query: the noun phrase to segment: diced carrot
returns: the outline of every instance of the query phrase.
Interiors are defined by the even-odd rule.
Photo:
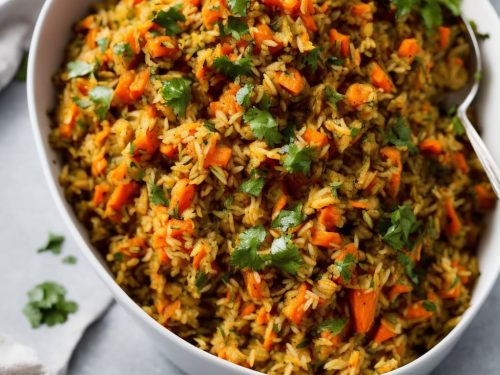
[[[321,209],[318,219],[318,222],[324,226],[328,230],[334,230],[338,226],[342,216],[341,212],[335,205],[330,205]]]
[[[282,193],[276,202],[273,208],[272,215],[272,219],[275,219],[276,217],[283,208],[287,205],[289,198],[287,194],[283,193]]]
[[[270,7],[276,7],[282,10],[286,13],[291,14],[295,14],[299,11],[300,7],[300,0],[262,0],[262,3]]]
[[[94,27],[95,25],[95,19],[94,15],[90,15],[86,17],[79,23],[79,27],[85,29],[90,29]]]
[[[450,285],[446,286],[445,287],[440,293],[440,296],[445,299],[457,299],[460,295],[462,283],[459,281],[454,286]]]
[[[202,245],[201,249],[199,250],[193,258],[193,262],[192,262],[194,270],[198,270],[202,260],[207,256],[207,253],[205,245]]]
[[[153,155],[156,151],[160,145],[161,141],[158,136],[156,129],[151,130],[153,131],[149,131],[142,135],[137,137],[133,142],[135,147],[134,152],[134,156],[137,157],[143,155]]]
[[[177,43],[174,39],[168,36],[156,36],[148,39],[146,44],[146,48],[149,54],[154,58],[158,58],[162,57],[173,58],[178,54],[179,50]]]
[[[263,325],[268,323],[270,319],[270,315],[269,314],[264,306],[262,306],[258,311],[257,313],[256,320],[255,320],[257,325]]]
[[[496,200],[494,194],[490,191],[492,190],[487,190],[483,185],[477,184],[474,187],[477,204],[478,207],[483,210],[487,210],[493,208],[495,205]]]
[[[300,10],[301,14],[307,15],[311,15],[315,13],[314,4],[313,0],[302,0]]]
[[[202,18],[204,26],[208,29],[212,29],[214,24],[220,19],[222,19],[227,12],[226,2],[222,0],[208,0],[203,3],[202,10]]]
[[[334,245],[341,245],[342,241],[342,238],[340,234],[336,232],[331,232],[318,230],[314,230],[311,237],[311,243],[316,246],[329,247],[333,244]]]
[[[243,271],[243,275],[245,282],[248,294],[252,299],[261,300],[264,296],[264,291],[263,284],[265,283],[263,279],[258,280],[255,278],[254,271]]]
[[[169,209],[172,210],[178,209],[178,213],[181,214],[188,208],[189,208],[194,198],[196,190],[195,185],[189,184],[189,179],[181,179],[176,182],[171,192],[171,198],[170,202]]]
[[[310,127],[309,126],[303,134],[302,137],[308,144],[316,146],[320,148],[322,148],[328,144],[329,140],[327,136],[323,133]]]
[[[407,319],[412,320],[420,320],[427,319],[433,316],[433,312],[429,311],[424,308],[424,301],[420,301],[414,303],[408,307],[404,314]]]
[[[98,31],[97,27],[92,29],[90,29],[86,36],[85,41],[86,46],[90,49],[92,49],[96,48],[96,38]]]
[[[459,233],[462,229],[462,225],[457,213],[450,198],[447,198],[444,203],[445,211],[446,211],[447,223],[445,229],[445,233],[449,236],[453,236]]]
[[[439,29],[439,34],[440,38],[439,39],[440,43],[440,47],[443,49],[447,48],[447,47],[449,44],[451,33],[451,28],[443,26],[440,26]]]
[[[97,185],[96,185],[94,189],[94,193],[92,201],[92,206],[97,207],[104,201],[105,197],[109,191],[110,189],[109,185],[106,183],[101,183]]]
[[[79,107],[75,103],[71,103],[71,104],[66,111],[63,116],[63,122],[59,128],[59,132],[63,138],[71,138],[74,129],[76,125],[76,119],[79,113]]]
[[[109,126],[104,126],[102,130],[96,133],[95,138],[94,136],[94,141],[97,146],[101,146],[104,144],[108,137],[111,132],[111,130]]]
[[[162,313],[161,319],[161,323],[165,326],[168,322],[181,307],[181,303],[178,299],[176,301],[167,305],[164,309]]]
[[[339,32],[335,29],[331,29],[329,33],[329,37],[330,41],[334,46],[335,49],[339,48],[340,50],[341,56],[345,58],[349,56],[350,44],[350,39],[348,35],[343,34]]]
[[[127,179],[128,173],[128,167],[126,162],[121,162],[123,163],[118,164],[115,168],[108,173],[108,180],[113,184],[117,184],[115,185],[122,183]]]
[[[374,341],[378,343],[381,343],[396,336],[396,332],[393,331],[388,323],[383,319],[382,319],[380,324],[376,332],[374,337]]]
[[[127,183],[121,184],[114,189],[107,203],[107,207],[115,211],[119,210],[122,207],[138,192],[139,188],[138,184],[134,182]]]
[[[137,29],[135,28],[131,28],[126,32],[125,37],[125,42],[127,42],[130,46],[133,53],[135,55],[139,54],[141,50],[141,46],[138,42],[137,33],[136,34]]]
[[[166,225],[166,233],[170,237],[178,239],[182,238],[185,234],[192,235],[194,232],[194,222],[190,219],[183,220],[175,219],[169,219]]]
[[[102,176],[104,173],[107,167],[107,161],[104,156],[105,156],[105,152],[106,151],[102,150],[93,158],[91,167],[91,171],[93,176]]]
[[[289,320],[297,325],[299,325],[305,313],[304,306],[306,299],[306,294],[308,290],[308,287],[306,283],[302,283],[299,288],[296,296],[292,299],[288,301],[282,311],[283,313]]]
[[[419,144],[419,148],[422,153],[432,155],[439,155],[443,150],[443,146],[441,142],[435,139],[431,139],[429,138],[424,140]]]
[[[469,167],[463,153],[461,152],[456,152],[452,154],[453,161],[454,163],[457,168],[465,174],[469,173]]]
[[[395,198],[398,194],[400,186],[402,170],[401,153],[397,148],[393,147],[385,147],[380,150],[383,157],[391,161],[393,166],[396,167],[396,171],[391,175],[388,186],[387,187],[387,191],[390,197]]]
[[[407,38],[402,41],[399,47],[398,51],[398,55],[399,57],[407,59],[407,61],[411,64],[420,50],[419,44],[415,38]]]
[[[354,323],[354,328],[356,333],[365,333],[369,331],[374,323],[378,300],[378,293],[375,289],[367,292],[357,289],[353,290],[349,290],[348,295],[349,304]]]
[[[349,203],[351,207],[361,209],[368,209],[369,205],[367,201],[365,200],[349,200]]]
[[[350,85],[346,91],[345,95],[345,99],[346,103],[355,108],[356,108],[370,101],[370,97],[373,92],[373,88],[371,85],[358,83],[353,83],[355,84]]]
[[[318,28],[314,20],[313,16],[309,14],[307,15],[306,16],[305,14],[300,16],[303,22],[305,27],[310,31],[312,32],[316,32],[318,29]]]
[[[332,349],[335,349],[339,347],[342,341],[342,333],[335,335],[331,332],[325,330],[320,333],[320,337],[326,339],[330,341],[332,345],[331,346]],[[320,348],[322,349],[326,348],[330,348],[330,346],[326,347],[327,346]]]
[[[240,87],[238,84],[231,83],[228,89],[224,90],[218,101],[211,102],[208,108],[208,112],[211,117],[215,117],[217,112],[220,111],[224,113],[228,118],[237,113],[243,111],[243,109],[236,100],[236,93],[239,91]]]
[[[128,104],[131,102],[129,89],[135,77],[134,71],[126,71],[121,74],[117,85],[115,89],[115,97],[118,97],[123,104]]]
[[[244,317],[253,313],[256,311],[256,307],[255,304],[251,303],[247,303],[249,304],[244,305],[240,311],[240,317]]]
[[[190,4],[196,7],[199,7],[201,4],[201,0],[189,0]]]
[[[263,346],[266,351],[270,351],[274,343],[274,340],[277,336],[275,332],[273,330],[271,325],[268,329],[266,329],[263,345]]]
[[[276,77],[277,83],[289,91],[294,95],[298,95],[303,90],[304,86],[304,81],[302,76],[298,70],[294,68],[289,67],[286,72],[277,72]]]
[[[400,294],[407,293],[412,291],[412,287],[409,285],[403,284],[397,283],[399,284],[396,284],[390,289],[389,294],[389,300],[392,301],[396,299]]]
[[[343,260],[348,254],[353,255],[357,260],[359,256],[358,252],[358,248],[355,243],[348,243],[342,248],[340,252],[336,257],[335,259],[339,260]]]
[[[174,158],[177,154],[178,148],[171,144],[161,144],[160,147],[160,153],[170,158]]]
[[[374,62],[371,69],[371,81],[372,85],[383,90],[385,92],[391,92],[395,89],[391,79],[387,73],[380,67],[380,65]]]
[[[358,17],[363,19],[370,20],[372,19],[373,13],[372,7],[368,4],[362,3],[356,3],[358,4],[353,4],[351,7],[351,15],[355,17]]]

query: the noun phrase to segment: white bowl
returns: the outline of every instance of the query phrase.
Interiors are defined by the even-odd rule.
[[[29,112],[39,156],[51,193],[62,216],[77,243],[98,274],[113,293],[116,300],[124,306],[136,320],[172,361],[189,374],[211,373],[220,374],[259,374],[254,371],[236,365],[218,358],[190,344],[166,329],[145,313],[115,282],[103,258],[91,244],[86,229],[77,219],[72,208],[66,201],[62,190],[58,183],[58,177],[61,167],[58,155],[52,150],[48,142],[50,122],[46,112],[54,107],[55,92],[51,79],[62,63],[65,47],[72,35],[71,26],[85,15],[94,0],[47,0],[41,12],[36,25],[31,45],[28,69],[28,81],[27,85]],[[500,93],[500,23],[495,11],[488,0],[463,0],[463,9],[466,16],[477,23],[480,31],[490,33],[490,38],[482,44],[484,78],[482,82],[477,107],[484,138],[496,160],[500,160],[500,148],[494,146],[500,135],[498,120],[500,116],[500,107],[498,100]],[[489,294],[500,271],[500,232],[493,229],[500,226],[500,207],[489,217],[487,230],[483,234],[479,251],[479,259],[481,275],[474,289],[470,308],[465,312],[461,321],[440,343],[413,362],[391,372],[392,375],[427,374],[450,352],[470,323]]]

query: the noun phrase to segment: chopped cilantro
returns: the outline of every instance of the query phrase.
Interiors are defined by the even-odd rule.
[[[62,245],[64,241],[64,236],[51,233],[49,233],[49,237],[47,242],[45,246],[38,249],[37,253],[47,252],[51,252],[55,255],[56,255],[60,254],[62,249]]]
[[[169,211],[169,215],[176,219],[181,219],[181,216],[179,212],[179,202],[177,202],[176,206],[171,210]]]
[[[266,231],[262,225],[258,225],[243,232],[239,235],[239,244],[231,255],[231,265],[238,268],[249,268],[255,270],[259,270],[263,268],[265,264],[264,259],[257,254],[257,252],[263,243],[267,235]]]
[[[162,92],[162,96],[166,104],[172,108],[177,116],[183,117],[185,114],[187,106],[191,99],[191,81],[185,78],[173,78],[163,82]]]
[[[68,78],[72,79],[73,78],[84,76],[93,72],[95,68],[95,64],[90,64],[86,62],[77,60],[78,61],[73,61],[68,63],[67,65],[68,73]]]
[[[245,122],[249,124],[253,134],[257,139],[264,139],[267,144],[271,147],[277,144],[281,141],[282,137],[281,133],[279,131],[277,122],[271,114],[267,111],[258,109],[253,107],[244,114],[243,118]]]
[[[208,280],[208,276],[206,273],[202,272],[198,272],[196,276],[195,282],[195,286],[198,292],[202,289]]]
[[[460,119],[456,114],[452,119],[452,126],[453,132],[457,135],[463,135],[465,132],[465,130],[462,123]]]
[[[489,38],[491,36],[487,33],[483,33],[479,32],[476,22],[472,20],[470,20],[469,23],[474,32],[479,39],[484,40]]]
[[[398,262],[404,266],[405,272],[406,274],[414,284],[418,284],[419,283],[419,279],[417,274],[414,269],[415,265],[414,261],[405,253],[401,251],[398,251],[397,256],[397,258]]]
[[[320,59],[320,55],[321,49],[318,47],[316,47],[304,55],[303,53],[300,58],[300,68],[307,66],[309,66],[310,67],[312,72],[315,73],[318,67],[318,62]]]
[[[337,109],[338,102],[343,100],[345,97],[344,95],[339,93],[333,89],[331,87],[327,86],[324,91],[325,97],[328,102],[329,103],[335,108]]]
[[[60,285],[54,282],[45,282],[36,286],[28,292],[29,301],[23,309],[23,313],[31,324],[32,328],[37,328],[43,324],[50,326],[57,324],[61,324],[66,321],[69,314],[77,311],[77,304],[72,301],[67,301],[65,298],[66,290]]]
[[[91,106],[93,104],[87,99],[83,98],[73,97],[73,100],[75,104],[82,109],[85,109]]]
[[[283,161],[283,166],[291,173],[302,173],[306,175],[310,173],[311,163],[315,155],[315,149],[308,147],[300,148],[295,144],[291,144],[285,148],[287,148],[287,154]]]
[[[214,123],[213,122],[208,120],[204,122],[204,127],[208,129],[211,132],[215,132],[218,130],[215,127]]]
[[[104,53],[108,47],[109,41],[107,38],[101,38],[97,40],[96,39],[96,43],[102,53]]]
[[[420,0],[391,0],[391,1],[396,7],[396,15],[398,18],[404,16],[408,14],[412,11],[413,7],[420,3]]]
[[[251,104],[250,99],[253,89],[254,86],[251,84],[245,84],[244,86],[240,88],[236,94],[236,102],[246,108],[248,108]]]
[[[345,327],[347,323],[348,320],[344,318],[339,318],[341,319],[330,319],[326,320],[321,323],[320,324],[318,328],[319,331],[330,331],[333,335],[337,335],[341,333]]]
[[[305,220],[305,216],[302,212],[302,208],[303,208],[302,204],[297,204],[293,210],[281,210],[277,217],[273,220],[271,224],[271,228],[278,228],[285,233],[288,229],[293,228],[297,226]]]
[[[291,274],[291,275],[295,275],[302,264],[302,259],[300,255],[299,248],[291,240],[291,236],[282,236],[273,240],[271,247],[270,261],[270,265],[273,266]]]
[[[76,257],[72,255],[68,255],[62,259],[62,263],[66,264],[70,264],[72,265],[77,263],[77,259]]]
[[[149,183],[151,184],[148,184],[149,190],[149,196],[150,200],[153,205],[162,205],[166,206],[170,204],[169,203],[168,199],[166,199],[165,194],[163,188],[153,183]]]
[[[237,17],[229,16],[227,22],[227,26],[224,28],[222,24],[218,27],[222,28],[221,32],[225,35],[231,35],[234,39],[239,40],[245,35],[249,33],[249,29],[247,23],[241,18]]]
[[[385,144],[391,144],[397,147],[406,147],[411,154],[417,153],[418,151],[412,141],[411,136],[412,134],[411,129],[406,121],[399,116],[394,123],[390,125],[388,131],[385,136]]]
[[[165,29],[167,35],[171,36],[179,34],[182,30],[178,23],[180,21],[182,22],[186,20],[185,16],[179,11],[181,8],[181,4],[173,6],[166,11],[162,10],[155,15],[152,21],[159,26]]]
[[[424,24],[428,30],[431,30],[443,23],[443,17],[441,5],[447,8],[454,16],[458,16],[460,13],[460,0],[390,0],[396,7],[396,17],[399,18],[404,16],[415,10],[419,12],[422,18]]]
[[[239,76],[250,75],[252,72],[252,60],[248,57],[244,57],[237,60],[233,62],[226,56],[222,56],[216,58],[212,65],[212,68],[233,80]]]
[[[343,185],[343,182],[341,181],[336,181],[332,183],[331,188],[332,196],[336,198],[338,197],[338,192],[339,188]]]
[[[343,258],[343,259],[335,261],[335,266],[341,277],[344,282],[349,282],[352,276],[352,272],[355,266],[356,262],[356,258],[353,254],[349,253]]]
[[[122,43],[118,43],[113,46],[113,52],[117,55],[122,56],[128,59],[132,58],[134,54],[129,43],[125,43],[121,42]]]
[[[18,81],[26,81],[27,77],[28,59],[29,54],[26,50],[23,54],[22,58],[17,71],[14,78]]]
[[[413,248],[409,237],[420,227],[420,223],[416,218],[410,206],[404,204],[391,213],[391,225],[383,237],[384,241],[396,250],[400,250],[405,247],[409,249]]]
[[[249,3],[249,0],[228,0],[227,2],[231,11],[231,13],[242,17],[246,16]]]
[[[89,95],[90,99],[96,106],[96,113],[101,121],[104,119],[109,108],[113,97],[113,89],[105,86],[96,86],[90,91]]]
[[[295,131],[297,126],[296,122],[292,121],[289,121],[287,125],[283,131],[283,141],[288,144],[289,144],[294,142],[296,138]]]
[[[425,310],[429,312],[435,312],[437,311],[437,307],[436,306],[433,302],[426,300],[424,300],[422,305]]]
[[[431,30],[443,23],[443,18],[441,9],[437,1],[430,1],[426,0],[423,5],[421,9],[421,14],[423,22],[427,29]]]
[[[342,66],[344,63],[344,59],[336,57],[337,56],[329,56],[326,61],[329,65],[338,66]]]
[[[240,185],[239,190],[248,194],[252,195],[256,197],[260,196],[260,195],[265,184],[265,179],[261,177],[253,177],[245,181]]]

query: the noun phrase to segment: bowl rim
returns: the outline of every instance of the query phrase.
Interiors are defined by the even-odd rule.
[[[27,95],[29,115],[37,152],[48,187],[53,200],[65,224],[80,250],[104,283],[111,291],[114,299],[124,306],[126,311],[140,321],[144,323],[161,336],[166,338],[186,351],[191,353],[228,370],[232,373],[247,374],[263,374],[222,359],[186,341],[159,323],[146,313],[115,281],[110,272],[99,258],[97,250],[88,246],[76,223],[64,205],[68,203],[58,189],[58,176],[52,173],[50,165],[50,159],[47,151],[50,147],[47,140],[43,138],[41,130],[41,116],[47,116],[45,112],[41,113],[37,110],[35,90],[36,82],[36,69],[38,50],[46,17],[56,0],[46,0],[37,19],[30,47],[27,81]],[[482,295],[472,304],[468,307],[455,327],[433,347],[413,361],[387,373],[389,375],[409,375],[420,368],[426,362],[438,356],[439,351],[452,349],[458,339],[467,328],[488,297],[500,273],[500,265],[495,269],[496,276],[491,278],[487,284],[482,286]],[[491,3],[487,0],[476,0],[478,7],[486,8],[484,11],[494,15],[497,28],[500,30],[500,18]],[[478,292],[474,290],[472,295]]]

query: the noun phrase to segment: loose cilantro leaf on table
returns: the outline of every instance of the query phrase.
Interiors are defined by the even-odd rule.
[[[169,202],[165,195],[163,188],[153,183],[149,184],[148,183],[149,191],[149,195],[151,203],[155,205],[161,205],[168,206]]]
[[[233,62],[226,56],[216,57],[212,65],[212,68],[227,77],[233,80],[239,76],[249,76],[252,72],[252,62],[251,58],[247,57],[243,57]]]
[[[324,321],[319,325],[318,329],[320,332],[323,331],[330,331],[333,335],[337,335],[341,333],[345,327],[347,323],[348,320],[344,318],[339,318],[341,319],[329,319]]]
[[[185,78],[173,78],[163,82],[162,92],[162,96],[166,104],[172,108],[177,116],[184,116],[187,106],[191,99],[191,86],[192,82]]]
[[[283,166],[291,173],[302,173],[306,175],[309,174],[312,160],[315,156],[315,152],[313,148],[308,147],[300,148],[295,144],[290,144],[287,148],[287,154],[283,161]]]
[[[400,117],[398,117],[394,124],[390,126],[387,133],[385,137],[385,144],[391,144],[397,147],[406,147],[410,153],[414,154],[418,152],[417,148],[415,146],[412,141],[411,136],[411,129],[405,120]]]
[[[413,244],[411,243],[410,236],[416,232],[420,225],[420,223],[416,218],[410,206],[404,205],[392,212],[391,217],[391,225],[383,237],[384,241],[396,250],[400,250],[405,247],[411,249]]]
[[[281,141],[282,137],[281,133],[279,131],[277,122],[271,114],[267,111],[258,109],[253,107],[244,114],[243,118],[245,122],[249,124],[252,131],[254,135],[257,139],[264,139],[267,144],[271,147],[275,146],[277,144]]]
[[[113,97],[113,89],[105,86],[96,86],[90,91],[89,95],[90,99],[96,106],[96,113],[101,121],[104,119],[109,108]]]
[[[49,233],[49,237],[47,242],[45,246],[38,249],[37,253],[47,252],[51,252],[55,255],[56,255],[60,254],[62,249],[62,245],[64,241],[64,236],[51,233]]]
[[[271,246],[271,253],[269,259],[271,265],[293,275],[295,275],[302,264],[302,259],[300,255],[299,249],[291,240],[291,236],[282,236],[275,239]]]
[[[254,85],[250,84],[245,84],[244,86],[240,88],[236,94],[236,102],[246,108],[250,107],[250,97],[252,93]]]
[[[67,65],[68,73],[68,78],[72,79],[73,78],[84,76],[94,71],[95,66],[94,64],[90,64],[86,62],[76,60],[78,61],[73,61],[68,63]]]
[[[77,304],[72,301],[67,301],[65,298],[66,290],[60,285],[54,282],[45,282],[36,286],[28,292],[29,301],[23,309],[23,313],[27,318],[33,328],[37,328],[44,323],[50,326],[57,324],[61,324],[66,321],[69,314],[77,311]]]
[[[479,39],[484,40],[489,38],[491,36],[487,33],[481,33],[478,29],[478,27],[475,21],[471,20],[470,19],[469,23],[474,32]]]
[[[302,212],[302,208],[303,208],[302,204],[297,204],[293,210],[281,210],[277,217],[273,220],[271,224],[271,228],[278,228],[285,233],[288,229],[296,227],[300,224],[305,220],[305,216]]]
[[[72,255],[68,255],[62,259],[62,263],[66,264],[70,264],[72,265],[77,263],[77,259],[76,257]]]
[[[228,0],[227,2],[231,11],[231,13],[242,17],[246,16],[249,2],[249,0]]]
[[[155,23],[159,26],[165,29],[167,35],[171,36],[179,34],[182,30],[178,23],[180,21],[182,22],[186,20],[185,16],[180,12],[181,4],[173,6],[166,11],[161,10],[154,16],[153,21]]]
[[[257,254],[257,252],[263,243],[267,235],[266,231],[262,225],[258,225],[247,230],[241,233],[239,237],[239,244],[231,255],[231,265],[240,268],[249,268],[253,270],[259,270],[263,268],[265,264],[264,259]]]
[[[353,254],[349,253],[343,258],[343,259],[335,261],[335,266],[340,275],[344,282],[349,282],[352,276],[352,272],[355,266],[356,262],[356,258]]]

